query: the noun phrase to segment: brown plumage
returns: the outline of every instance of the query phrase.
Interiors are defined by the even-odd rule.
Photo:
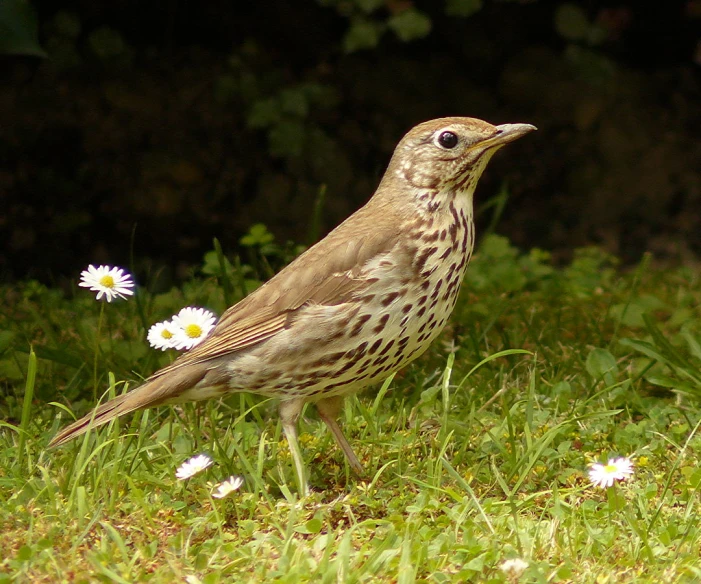
[[[419,356],[441,331],[453,309],[474,243],[472,196],[477,182],[492,154],[501,146],[535,129],[526,123],[496,126],[472,118],[442,118],[417,125],[400,142],[378,189],[367,204],[256,291],[225,312],[208,338],[169,365],[153,374],[140,387],[105,404],[60,432],[49,445],[56,446],[126,413],[159,405],[219,397],[229,392],[248,391],[279,398],[282,423],[289,442],[302,492],[306,492],[306,478],[296,435],[296,423],[305,402],[314,402],[355,472],[362,473],[362,467],[336,422],[343,396],[374,384]]]

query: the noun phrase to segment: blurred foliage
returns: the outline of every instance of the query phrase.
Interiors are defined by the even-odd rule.
[[[266,97],[258,95],[250,101],[246,120],[250,128],[266,129],[268,137],[270,154],[277,157],[300,157],[305,151],[305,147],[315,133],[318,139],[326,139],[318,126],[306,123],[310,112],[314,108],[333,109],[339,101],[333,88],[315,83],[305,83],[292,87],[282,88],[273,95]]]
[[[183,278],[215,235],[226,249],[238,246],[244,258],[250,252],[239,240],[261,219],[278,238],[312,243],[363,203],[373,191],[397,141],[416,122],[445,115],[471,115],[492,121],[529,121],[540,127],[536,136],[514,147],[514,156],[498,156],[480,183],[479,202],[496,192],[495,177],[506,177],[512,194],[479,218],[479,233],[499,231],[521,246],[553,249],[556,262],[571,258],[572,249],[597,242],[631,262],[652,242],[664,256],[701,248],[701,217],[697,213],[701,180],[692,167],[701,154],[697,100],[700,82],[685,68],[694,56],[670,30],[698,21],[698,11],[678,13],[660,4],[653,15],[634,3],[455,0],[433,3],[404,0],[325,0],[244,4],[235,9],[221,0],[199,6],[170,5],[164,10],[126,0],[120,6],[77,0],[55,5],[45,0],[2,0],[0,8],[0,46],[0,52],[38,56],[43,45],[50,59],[11,59],[0,90],[0,186],[7,217],[0,225],[0,276],[51,278],[68,274],[94,259],[124,263],[132,240],[143,272],[165,264],[164,283]],[[55,246],[37,245],[48,238]]]
[[[1,0],[0,5],[0,54],[26,55],[40,57],[47,57],[46,52],[41,48],[38,38],[38,26],[35,12],[28,0]]]
[[[51,60],[54,65],[59,71],[66,70],[79,66],[82,61],[76,45],[82,29],[81,23],[77,15],[64,11],[58,11],[47,27],[47,33],[46,46],[48,51],[51,56]]]
[[[120,33],[108,27],[100,27],[91,32],[88,38],[88,43],[93,54],[102,61],[112,61],[119,64],[129,65],[133,57],[133,52],[124,40]]]
[[[397,38],[404,42],[408,42],[426,37],[432,29],[431,19],[428,15],[414,7],[411,2],[395,2],[383,0],[317,0],[320,5],[327,7],[333,7],[338,13],[349,21],[349,26],[343,38],[342,43],[344,51],[348,53],[376,48],[387,31],[393,32]]]
[[[591,22],[584,8],[574,3],[563,3],[558,6],[555,12],[554,19],[554,23],[555,29],[560,36],[568,41],[579,42],[584,42],[591,45],[598,45],[604,42],[607,36],[607,32],[605,28],[598,24]]]

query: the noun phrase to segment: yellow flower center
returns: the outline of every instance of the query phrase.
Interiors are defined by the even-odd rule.
[[[115,282],[112,276],[108,274],[102,277],[99,282],[102,287],[111,289],[115,287]]]
[[[169,340],[169,339],[173,338],[173,335],[171,331],[167,329],[163,329],[161,333],[162,338]]]
[[[607,473],[613,473],[617,471],[619,469],[614,465],[608,464],[604,466],[604,471]]]
[[[202,335],[203,331],[199,325],[195,324],[190,324],[184,329],[187,336],[194,339],[198,338]]]

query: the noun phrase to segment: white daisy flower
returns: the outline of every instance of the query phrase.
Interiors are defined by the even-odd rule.
[[[134,285],[132,278],[127,272],[120,268],[101,265],[97,267],[89,265],[87,270],[81,271],[81,279],[79,286],[88,288],[98,293],[96,299],[101,300],[103,296],[109,302],[118,297],[125,299],[134,293],[132,289]]]
[[[243,482],[243,478],[239,476],[230,476],[229,478],[222,482],[216,485],[216,491],[212,493],[212,497],[220,499],[225,497],[231,493],[237,490],[242,486]]]
[[[171,348],[175,348],[175,336],[178,328],[169,319],[155,324],[151,326],[148,332],[147,339],[150,345],[154,348],[164,351]]]
[[[200,308],[187,307],[181,310],[178,315],[174,316],[172,321],[176,328],[174,339],[174,346],[178,349],[190,349],[204,340],[215,326],[216,318],[214,314],[207,310]]]
[[[520,558],[513,558],[504,561],[500,566],[500,568],[509,579],[518,580],[528,566],[528,562],[527,562]]]
[[[633,463],[630,459],[623,457],[609,459],[606,465],[598,463],[592,464],[588,474],[591,481],[595,486],[602,487],[611,487],[615,481],[621,481],[626,479],[633,474]]]
[[[180,465],[176,472],[176,478],[183,480],[188,479],[204,470],[212,464],[213,460],[206,454],[202,454],[192,457]]]

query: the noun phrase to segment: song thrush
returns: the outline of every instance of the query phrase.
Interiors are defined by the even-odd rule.
[[[401,139],[377,190],[367,204],[256,291],[225,312],[209,337],[170,365],[154,373],[141,386],[106,403],[58,433],[49,446],[57,446],[94,427],[126,413],[163,404],[217,398],[232,392],[252,392],[280,399],[281,423],[290,447],[301,492],[307,493],[306,475],[297,438],[297,421],[305,403],[313,402],[354,470],[361,475],[363,468],[336,421],[344,396],[376,383],[420,356],[443,328],[454,307],[474,243],[473,192],[488,161],[500,147],[536,129],[530,124],[493,125],[477,119],[455,117],[431,120],[415,127]]]

